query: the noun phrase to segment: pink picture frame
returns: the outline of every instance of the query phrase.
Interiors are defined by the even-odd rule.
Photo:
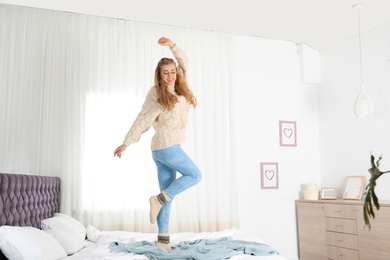
[[[264,189],[278,189],[279,187],[279,182],[278,163],[276,162],[263,162],[260,164],[261,184],[261,188]]]
[[[279,130],[280,146],[285,146],[296,147],[297,145],[297,131],[296,122],[294,121],[279,121]]]

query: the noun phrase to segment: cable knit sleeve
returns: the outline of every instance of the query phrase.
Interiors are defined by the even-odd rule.
[[[185,77],[187,77],[189,62],[188,58],[182,49],[176,44],[173,48],[171,48],[172,53],[177,61],[179,69],[181,69]]]
[[[162,106],[157,102],[157,93],[155,87],[152,87],[148,93],[144,103],[141,110],[134,121],[128,133],[127,133],[123,142],[127,146],[133,143],[135,143],[139,141],[143,133],[150,129],[153,124],[158,116],[163,110]]]

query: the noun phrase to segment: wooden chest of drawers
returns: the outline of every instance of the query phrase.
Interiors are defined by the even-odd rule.
[[[360,201],[345,201],[341,200],[323,201],[298,200],[296,203],[298,232],[299,254],[301,260],[319,260],[324,259],[341,260],[381,260],[390,259],[390,204],[382,203],[380,210],[376,212],[376,218],[370,222],[373,229],[369,230],[365,227],[363,217],[363,203]]]
[[[357,218],[356,213],[357,211],[355,205],[331,204],[324,204],[325,210],[325,219],[326,223],[325,230],[327,250],[327,259],[335,259],[358,260],[358,244],[357,229],[356,220]]]

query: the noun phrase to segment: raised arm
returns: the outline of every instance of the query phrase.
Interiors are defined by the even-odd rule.
[[[178,67],[182,70],[184,76],[187,77],[188,66],[189,64],[188,58],[182,49],[171,40],[170,39],[165,37],[161,37],[158,41],[159,44],[163,46],[169,46],[171,51],[178,63]]]

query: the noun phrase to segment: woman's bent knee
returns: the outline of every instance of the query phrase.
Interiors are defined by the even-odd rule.
[[[196,184],[200,182],[202,178],[202,174],[198,169],[194,175],[194,184]]]

